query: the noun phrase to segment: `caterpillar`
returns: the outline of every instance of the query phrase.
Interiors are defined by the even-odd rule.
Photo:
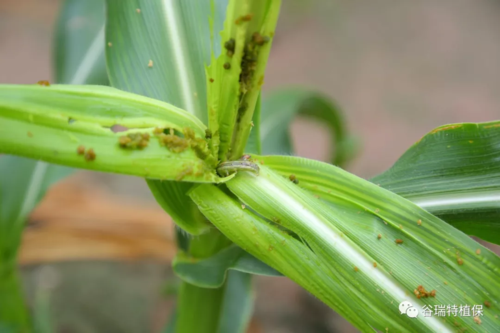
[[[217,173],[222,177],[226,177],[238,171],[248,171],[258,175],[260,170],[258,165],[245,160],[239,160],[237,161],[229,161],[220,163],[217,169]]]

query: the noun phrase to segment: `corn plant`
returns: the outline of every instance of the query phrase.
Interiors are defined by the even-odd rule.
[[[468,235],[473,235],[500,244],[500,122],[451,124],[440,127],[423,136],[388,171],[368,181],[339,168],[349,159],[352,145],[338,108],[321,95],[298,88],[261,96],[267,61],[274,38],[281,0],[205,0],[201,1],[147,0],[107,0],[104,8],[102,2],[68,0],[62,12],[56,41],[56,81],[64,84],[0,85],[0,152],[24,157],[1,156],[0,161],[0,331],[27,332],[34,327],[25,310],[16,271],[16,255],[25,218],[50,184],[70,171],[56,165],[143,177],[159,203],[177,225],[178,254],[172,266],[182,281],[175,310],[167,329],[172,332],[245,332],[252,310],[251,274],[286,276],[320,299],[363,332],[494,332],[500,330],[500,258]],[[295,157],[287,126],[296,113],[317,117],[332,127],[334,150],[331,164]],[[67,30],[72,17],[84,16],[89,24],[81,29]]]

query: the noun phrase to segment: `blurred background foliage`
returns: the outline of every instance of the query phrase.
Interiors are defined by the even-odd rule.
[[[303,86],[333,98],[342,109],[352,132],[361,144],[359,155],[346,169],[366,179],[389,168],[404,151],[431,129],[447,123],[471,121],[479,122],[500,119],[500,65],[500,44],[497,37],[500,26],[500,4],[492,0],[391,1],[387,0],[286,0],[283,7],[265,81],[264,91],[291,86]],[[160,332],[173,306],[172,294],[176,292],[177,283],[169,265],[175,250],[170,220],[156,204],[143,180],[128,177],[80,171],[52,189],[31,216],[23,240],[20,257],[27,296],[39,327],[53,328],[58,332]],[[0,83],[33,83],[44,78],[53,81],[51,56],[57,17],[61,4],[59,0],[1,0],[0,6]],[[256,277],[257,297],[255,315],[250,328],[250,332],[344,332],[355,331],[342,319],[291,282],[283,278]],[[299,116],[292,123],[292,140],[298,155],[321,160],[330,160],[328,129],[320,123]],[[74,24],[87,24],[76,17]]]

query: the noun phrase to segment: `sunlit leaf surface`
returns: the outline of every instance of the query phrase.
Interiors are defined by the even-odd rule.
[[[213,169],[215,160],[210,158],[204,137],[205,127],[198,119],[188,113],[169,104],[104,86],[84,86],[62,85],[41,86],[37,85],[18,86],[0,85],[0,126],[4,129],[0,133],[0,152],[15,154],[80,168],[134,175],[159,179],[184,180],[203,182],[213,182],[219,178]],[[116,125],[125,126],[127,131],[115,133],[112,127]],[[184,138],[177,135],[176,131],[184,134]]]
[[[500,244],[500,122],[468,123],[447,125],[434,129],[411,147],[389,170],[371,180],[373,182],[412,201],[421,207],[440,217],[455,227],[468,234],[477,236],[491,242]]]
[[[243,172],[226,184],[245,204],[272,222],[279,224],[299,235],[331,271],[338,284],[350,292],[351,306],[365,310],[365,321],[380,330],[390,327],[397,329],[443,331],[453,330],[454,320],[462,327],[472,330],[479,329],[472,317],[466,318],[446,317],[444,322],[433,318],[419,317],[415,320],[400,315],[398,308],[400,302],[409,301],[420,309],[425,305],[433,307],[440,304],[466,304],[475,305],[496,304],[485,310],[480,329],[495,329],[499,312],[496,303],[500,293],[499,277],[500,258],[458,230],[412,203],[390,192],[331,165],[301,158],[273,156],[254,156],[254,161],[262,162],[260,176]],[[419,286],[423,286],[428,292],[435,290],[435,297],[417,297]],[[293,174],[298,182],[298,186],[288,178]],[[248,244],[244,245],[233,239],[238,245],[248,249]],[[340,312],[344,312],[339,305],[334,307]],[[270,244],[274,249],[280,244]],[[271,170],[279,171],[280,176]]]

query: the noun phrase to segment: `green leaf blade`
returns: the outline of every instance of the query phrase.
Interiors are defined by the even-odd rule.
[[[200,235],[209,231],[212,227],[210,223],[202,216],[195,204],[191,201],[187,195],[188,191],[193,187],[193,183],[166,181],[159,181],[150,179],[146,179],[147,183],[156,200],[160,205],[172,218],[179,227],[191,235]]]
[[[384,315],[394,325],[413,326],[417,329],[450,330],[454,322],[449,317],[445,324],[425,317],[407,323],[398,311],[397,306],[404,299],[419,307],[441,304],[481,304],[497,299],[500,261],[497,256],[459,231],[408,201],[394,194],[331,165],[299,158],[271,156],[253,156],[265,164],[259,176],[242,173],[229,182],[228,187],[246,204],[270,220],[278,220],[285,226],[304,238],[318,255],[335,274],[342,276],[342,281],[353,293],[352,297],[358,301],[358,306],[375,309],[371,318]],[[498,310],[494,307],[485,311],[481,328],[495,327]],[[412,295],[419,285],[436,290],[436,297],[418,299]],[[270,171],[267,167],[275,169],[286,177],[293,173],[306,191]],[[457,319],[459,324],[474,330],[478,328],[472,318],[466,319]],[[376,319],[373,324],[379,329],[385,328],[382,319]],[[308,191],[320,194],[321,199],[313,197]]]
[[[432,213],[441,217],[452,225],[469,234],[477,236],[494,243],[500,243],[500,167],[500,122],[469,123],[446,125],[434,129],[415,144],[388,170],[371,181],[408,199]]]
[[[210,58],[209,20],[210,6],[209,1],[199,1],[196,6],[192,2],[163,0],[159,1],[136,0],[132,1],[108,0],[106,42],[112,44],[106,48],[107,62],[112,85],[119,88],[171,103],[186,110],[206,123],[206,84],[204,74],[204,69]]]
[[[207,95],[206,89],[205,66],[209,63],[211,55],[211,42],[220,44],[218,37],[211,40],[211,24],[217,28],[221,26],[223,19],[224,1],[216,1],[213,8],[210,0],[194,1],[125,1],[108,0],[106,36],[107,43],[106,54],[111,84],[120,89],[151,97],[182,107],[189,112],[196,115],[200,121],[206,123]],[[149,179],[148,184],[157,201],[182,229],[192,235],[199,235],[206,232],[208,224],[188,200],[179,200],[191,186],[172,182],[163,182]]]
[[[295,153],[289,131],[292,121],[296,115],[301,115],[311,117],[320,121],[327,125],[331,131],[331,163],[340,166],[344,165],[356,154],[356,149],[355,140],[348,135],[347,126],[341,111],[339,107],[326,97],[319,93],[305,89],[295,88],[287,88],[264,95],[262,109],[261,139],[262,139],[265,155],[279,154],[286,155],[292,155]]]
[[[216,186],[200,186],[195,188],[190,192],[190,196],[196,203],[205,216],[222,232],[234,242],[259,259],[276,269],[302,286],[327,304],[340,312],[358,328],[364,331],[371,331],[371,326],[366,322],[364,314],[360,313],[352,304],[350,296],[345,289],[335,283],[325,266],[310,249],[295,238],[259,217],[247,209],[242,209],[239,201]]]
[[[168,128],[184,133],[188,127],[199,140],[204,140],[204,126],[197,118],[169,104],[104,86],[76,86],[54,85],[49,87],[33,86],[7,86],[0,86],[0,122],[5,131],[0,132],[1,152],[11,153],[55,163],[86,169],[120,173],[159,179],[184,180],[199,182],[213,182],[219,179],[213,168],[214,160],[210,160],[208,155],[200,157],[195,149],[187,144],[184,151],[177,153],[162,145],[159,136],[155,136],[156,128]],[[149,134],[149,145],[143,149],[127,149],[120,146],[119,138],[134,133]],[[79,146],[85,146],[86,152],[92,148],[95,154],[95,160],[89,160],[83,155],[76,153]],[[110,128],[114,125],[120,125],[128,127],[127,131],[116,133]]]
[[[262,145],[260,132],[261,122],[261,99],[259,95],[253,117],[252,124],[252,128],[248,139],[247,144],[245,151],[252,154],[262,154]]]
[[[0,156],[0,255],[3,259],[0,263],[0,293],[2,301],[0,305],[0,331],[17,332],[29,332],[30,324],[20,281],[16,269],[16,258],[20,243],[21,235],[28,215],[43,196],[47,188],[53,183],[71,173],[71,169],[38,161],[11,156]],[[61,83],[81,84],[85,83],[98,84],[108,84],[104,55],[104,1],[100,0],[79,1],[71,0],[66,0],[64,4],[57,23],[54,57],[54,63],[56,82]],[[35,327],[37,317],[35,313]]]
[[[133,128],[145,128],[155,126],[171,127],[176,130],[180,131],[189,126],[199,135],[204,135],[205,126],[195,117],[188,114],[184,111],[170,104],[105,86],[78,85],[53,85],[46,87],[35,85],[2,85],[0,91],[2,115],[10,110],[16,111],[19,117],[26,116],[18,112],[16,108],[32,115],[30,119],[41,116],[65,119],[67,122],[76,121],[89,121],[104,126],[110,127],[114,125],[120,125]],[[10,116],[17,116],[13,112]]]
[[[22,287],[17,272],[17,254],[21,239],[21,235],[25,225],[25,221],[28,215],[43,196],[48,187],[60,179],[72,172],[70,169],[22,158],[4,155],[0,157],[0,258],[0,293],[2,301],[0,305],[0,331],[3,325],[11,326],[12,331],[21,332],[28,331],[30,323],[22,291]]]
[[[90,0],[86,1],[72,0],[65,0],[57,23],[54,56],[54,63],[56,83],[87,84],[91,84],[108,85],[104,48],[105,8],[105,4],[104,0]]]
[[[252,287],[252,275],[237,271],[229,271],[227,281],[224,292],[224,296],[218,324],[217,333],[243,333],[247,332],[253,309],[254,299],[254,295]]]
[[[190,257],[183,253],[178,254],[173,263],[173,269],[177,276],[190,283],[200,287],[211,288],[216,288],[220,287],[224,284],[226,277],[230,270],[254,274],[270,276],[282,276],[279,272],[259,261],[254,257],[237,246],[233,245],[208,258],[201,260],[197,260]]]
[[[22,292],[22,288],[18,274],[14,267],[8,270],[4,267],[0,267],[0,272],[2,279],[0,286],[0,294],[2,297],[2,302],[0,302],[0,332],[10,333],[13,332],[30,332],[30,321],[27,309],[24,303],[24,298]]]
[[[252,118],[264,79],[264,73],[271,47],[281,3],[281,0],[265,0],[251,1],[245,0],[243,1],[230,1],[227,10],[224,29],[221,33],[222,41],[222,50],[220,56],[212,60],[212,64],[207,68],[208,82],[208,96],[209,126],[213,133],[214,152],[218,151],[219,160],[238,159],[243,154],[252,126]],[[269,40],[265,43],[256,44],[253,37],[255,33]],[[228,49],[226,43],[229,43],[234,40],[234,46]]]

